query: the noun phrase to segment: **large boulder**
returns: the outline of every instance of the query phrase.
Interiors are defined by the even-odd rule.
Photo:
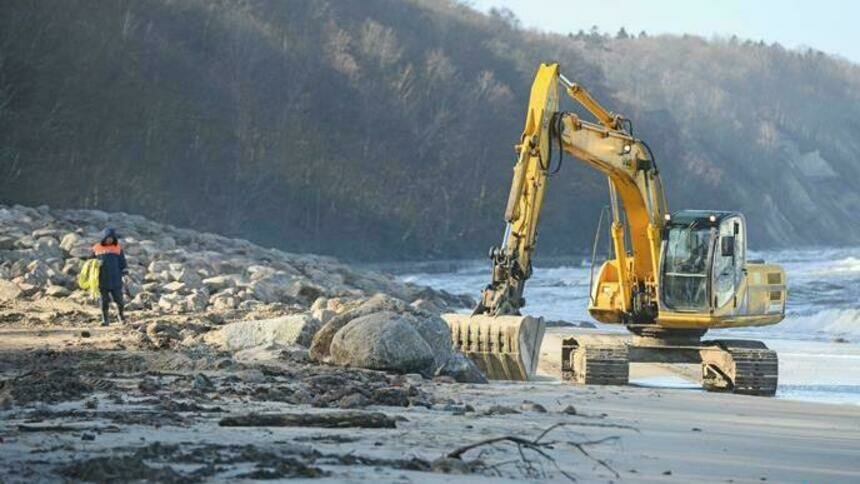
[[[309,346],[320,325],[319,321],[307,315],[291,315],[266,320],[248,321],[241,321],[228,324],[206,335],[205,339],[207,343],[219,346],[224,349],[234,351],[264,345],[272,344]]]
[[[406,315],[405,320],[414,327],[431,348],[434,354],[435,364],[437,368],[442,366],[451,358],[453,351],[453,345],[449,327],[442,318],[437,315],[431,315],[424,313],[414,313]]]
[[[433,351],[409,319],[410,315],[403,315],[390,311],[383,311],[353,319],[335,334],[330,345],[330,360],[337,365],[407,373],[419,373],[426,376],[432,375],[435,368],[435,359]]]
[[[324,361],[329,357],[332,340],[337,332],[353,320],[357,318],[384,311],[405,312],[406,304],[400,300],[384,294],[376,294],[355,308],[346,311],[331,318],[316,334],[310,348],[310,356],[312,360],[320,362]]]

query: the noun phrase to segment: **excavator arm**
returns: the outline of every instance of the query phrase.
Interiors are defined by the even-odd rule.
[[[611,232],[615,257],[612,266],[617,284],[618,297],[613,299],[617,309],[629,313],[650,306],[655,292],[655,272],[659,266],[660,236],[666,204],[659,173],[646,145],[622,129],[624,118],[605,109],[581,86],[569,81],[559,73],[557,64],[542,64],[538,69],[532,88],[524,131],[516,148],[517,160],[505,212],[506,229],[501,247],[492,249],[490,255],[493,267],[491,283],[485,288],[474,314],[501,315],[517,315],[524,304],[523,292],[525,283],[532,273],[532,261],[537,239],[537,229],[544,196],[552,169],[552,148],[566,152],[605,174],[608,178],[613,219]],[[559,111],[558,89],[559,85],[574,100],[596,117],[600,124],[581,120],[576,114]],[[630,240],[632,253],[628,254],[626,240]]]

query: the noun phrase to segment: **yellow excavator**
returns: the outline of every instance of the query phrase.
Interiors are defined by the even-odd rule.
[[[739,340],[701,340],[708,329],[759,326],[779,323],[784,317],[787,279],[781,266],[747,259],[745,219],[741,213],[711,210],[669,211],[656,161],[646,142],[633,137],[631,121],[604,108],[583,88],[560,74],[558,63],[540,64],[532,86],[524,131],[518,144],[512,184],[504,215],[506,226],[501,247],[491,249],[492,277],[472,315],[444,314],[456,346],[470,356],[491,379],[527,380],[534,375],[545,329],[543,319],[519,314],[525,304],[524,285],[532,274],[538,224],[548,180],[560,164],[562,152],[569,154],[608,177],[611,251],[591,282],[588,312],[601,323],[624,325],[633,336],[586,334],[563,338],[561,354],[562,379],[581,384],[627,384],[630,362],[701,363],[703,387],[708,390],[770,396],[776,393],[778,370],[777,354],[760,342]],[[559,111],[559,88],[598,120],[587,122],[572,112]]]

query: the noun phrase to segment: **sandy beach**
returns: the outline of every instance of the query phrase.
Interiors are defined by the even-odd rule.
[[[857,482],[860,477],[860,407],[708,393],[693,389],[576,386],[563,384],[553,377],[554,342],[560,338],[559,329],[547,333],[539,381],[524,383],[465,384],[426,380],[417,375],[373,376],[424,400],[425,405],[369,405],[360,410],[393,418],[394,428],[232,427],[218,425],[226,418],[254,414],[341,414],[346,411],[293,403],[272,391],[312,380],[341,377],[346,370],[264,358],[240,363],[226,355],[197,350],[136,351],[124,348],[135,331],[113,327],[107,330],[79,327],[30,327],[5,324],[0,331],[0,357],[5,395],[18,395],[18,401],[5,401],[0,428],[0,480],[7,482],[81,480],[126,480],[134,476],[159,481],[188,482],[211,480],[298,477],[350,482],[497,482],[503,480],[678,482]],[[54,386],[35,378],[28,389],[15,388],[14,380],[39,367]],[[502,441],[461,452],[458,459],[442,458],[468,445],[502,437],[517,437],[523,442]],[[665,368],[638,366],[633,376],[659,375]],[[74,368],[74,375],[62,372]]]

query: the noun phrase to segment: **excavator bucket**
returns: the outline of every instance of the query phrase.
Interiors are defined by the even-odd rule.
[[[497,316],[458,314],[442,314],[450,329],[454,347],[466,354],[479,366],[488,379],[526,381],[533,377],[537,368],[540,349],[545,330],[545,323],[542,318],[536,318],[529,316]]]

